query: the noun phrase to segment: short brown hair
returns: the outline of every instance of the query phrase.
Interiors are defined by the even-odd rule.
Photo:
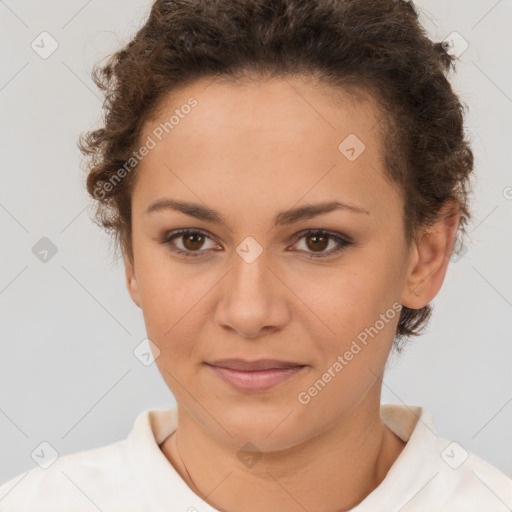
[[[131,197],[136,167],[115,184],[112,180],[133,154],[145,123],[170,91],[204,77],[239,79],[250,76],[287,76],[315,77],[327,85],[369,93],[378,101],[384,113],[386,177],[400,189],[404,199],[404,228],[408,244],[415,240],[422,229],[438,220],[441,208],[450,201],[461,212],[457,235],[465,236],[465,226],[470,217],[468,202],[469,180],[473,167],[473,155],[464,134],[463,107],[446,76],[455,63],[442,43],[431,41],[418,21],[418,12],[411,1],[395,0],[156,0],[144,25],[127,45],[111,56],[106,63],[93,68],[93,81],[105,93],[103,126],[80,136],[79,148],[87,158],[87,189],[97,205],[94,220],[114,235],[115,246],[133,262],[131,235]],[[432,305],[416,310],[403,307],[393,346],[400,352],[403,337],[420,335],[432,313]]]

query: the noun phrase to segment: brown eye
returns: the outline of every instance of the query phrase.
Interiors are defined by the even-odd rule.
[[[303,239],[305,247],[299,247],[305,256],[311,259],[317,258],[327,258],[343,251],[350,246],[355,244],[352,240],[341,235],[320,230],[311,230],[299,233],[296,237],[300,246]],[[332,241],[334,247],[327,251],[326,250]]]
[[[160,243],[167,246],[173,252],[185,257],[193,257],[208,256],[211,250],[219,250],[219,246],[214,243],[211,237],[201,231],[190,229],[183,229],[165,234],[160,240]],[[307,258],[325,258],[341,252],[355,243],[347,237],[321,230],[309,230],[298,234],[295,238],[300,242],[304,239],[305,248],[300,248],[299,252],[304,253]],[[334,247],[327,251],[326,250],[332,242]],[[214,245],[207,246],[208,241]]]
[[[328,245],[329,241],[329,237],[324,235],[318,234],[313,234],[306,237],[306,244],[308,248],[314,251],[323,251]]]
[[[217,247],[212,241],[211,237],[199,231],[190,229],[184,229],[166,234],[161,238],[160,243],[167,246],[171,251],[183,256],[188,257],[206,256],[210,251],[207,250]],[[210,247],[206,246],[208,241],[211,243]]]
[[[182,235],[183,244],[185,248],[192,251],[200,249],[204,243],[205,238],[202,234],[193,232],[193,233]]]

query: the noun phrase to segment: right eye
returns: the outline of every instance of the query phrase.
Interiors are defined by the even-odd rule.
[[[208,235],[202,231],[189,229],[182,229],[170,232],[165,234],[160,241],[161,244],[167,245],[170,250],[185,257],[196,257],[201,256],[208,250],[200,250],[202,249],[206,239],[211,239]],[[178,246],[175,242],[175,240],[180,240]],[[183,247],[179,247],[180,244]]]

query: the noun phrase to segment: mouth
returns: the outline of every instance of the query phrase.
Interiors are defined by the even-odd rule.
[[[255,361],[247,361],[239,359],[225,359],[206,364],[213,372],[225,382],[237,389],[241,391],[248,391],[252,392],[265,391],[275,386],[288,380],[294,376],[304,371],[308,365],[292,362],[268,359]]]
[[[224,359],[206,363],[216,367],[242,371],[256,371],[276,369],[284,369],[295,368],[299,366],[306,366],[304,364],[273,359],[263,359],[252,361],[248,361],[241,359]]]

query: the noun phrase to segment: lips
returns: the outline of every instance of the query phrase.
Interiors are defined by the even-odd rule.
[[[206,364],[223,382],[228,384],[239,391],[248,392],[261,392],[266,391],[275,386],[282,383],[303,372],[308,366],[293,362],[269,359],[254,361],[247,361],[239,359],[225,359]]]
[[[253,361],[248,361],[240,359],[223,359],[206,364],[217,367],[243,371],[257,371],[274,369],[293,368],[305,365],[299,363],[270,359],[264,359]]]

